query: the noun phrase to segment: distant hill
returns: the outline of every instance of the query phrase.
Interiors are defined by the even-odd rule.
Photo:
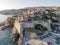
[[[0,11],[0,14],[11,15],[16,15],[23,12],[24,11],[26,11],[30,9],[35,9],[33,8],[38,9],[42,8],[47,9],[51,9],[51,8],[56,10],[59,11],[60,11],[60,7],[56,7],[52,6],[54,7],[50,6],[52,7],[29,7],[22,9],[17,9],[5,10]]]
[[[4,10],[0,11],[0,14],[9,15],[16,15],[23,12],[24,11],[28,10],[26,9],[13,9],[9,10]]]

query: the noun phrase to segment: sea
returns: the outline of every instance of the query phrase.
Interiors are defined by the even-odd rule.
[[[11,35],[12,31],[12,27],[10,27],[4,30],[0,30],[0,45],[17,45],[17,43],[12,40],[12,36]],[[8,17],[12,17],[14,15],[6,15],[0,14],[0,22],[1,22],[5,21]]]

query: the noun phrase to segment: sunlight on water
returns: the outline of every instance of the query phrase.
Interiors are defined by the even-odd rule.
[[[6,17],[11,17],[13,15],[4,15],[0,14],[0,22],[6,20],[8,18]]]

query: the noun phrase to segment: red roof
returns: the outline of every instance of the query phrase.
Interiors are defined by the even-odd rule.
[[[52,44],[52,42],[47,42],[48,44]]]

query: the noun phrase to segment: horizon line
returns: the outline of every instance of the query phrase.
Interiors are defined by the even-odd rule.
[[[29,8],[33,8],[42,7],[40,8],[45,7],[60,7],[60,6],[26,6],[28,7],[18,8],[17,8],[5,9],[0,10],[0,11],[7,10],[11,10],[16,9],[14,10],[22,9]]]

